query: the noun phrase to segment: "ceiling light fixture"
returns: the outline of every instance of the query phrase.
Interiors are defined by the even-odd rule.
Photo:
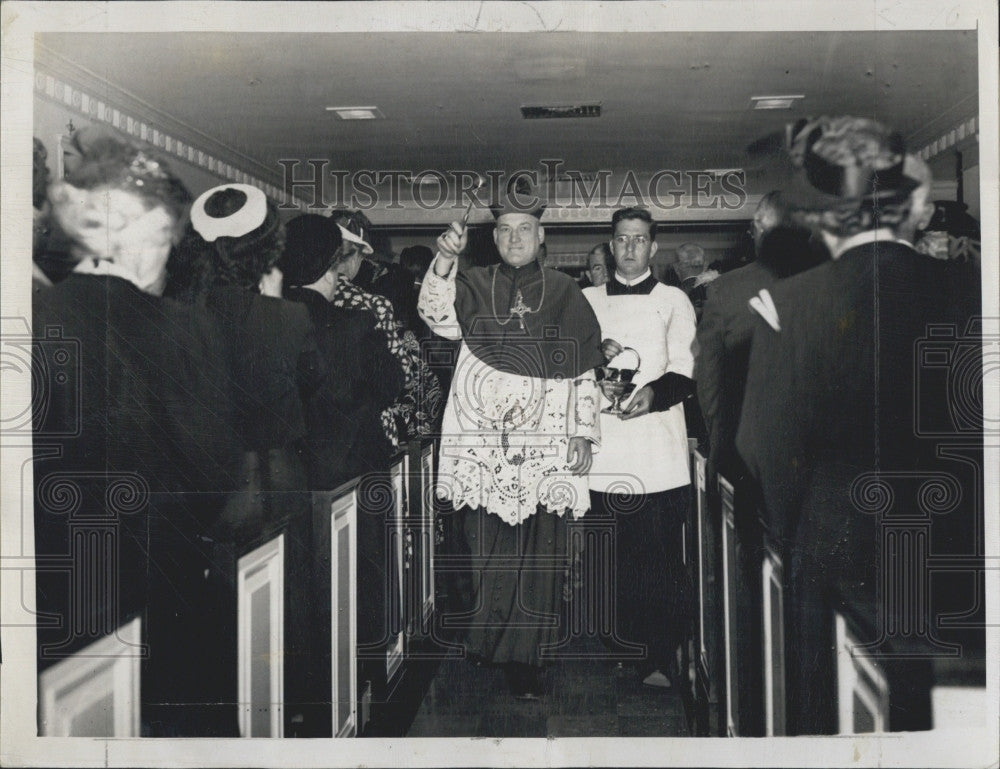
[[[752,96],[751,101],[755,110],[786,110],[790,109],[795,105],[797,101],[804,99],[805,95],[778,95],[774,96]]]
[[[524,119],[547,119],[570,118],[596,118],[601,116],[601,102],[571,105],[522,105],[520,109]]]
[[[342,120],[367,120],[384,119],[384,115],[377,106],[329,106],[324,109],[328,112],[333,112]]]

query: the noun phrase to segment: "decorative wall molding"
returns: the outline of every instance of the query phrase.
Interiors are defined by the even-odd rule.
[[[959,143],[967,139],[978,141],[978,117],[972,117],[945,133],[937,139],[923,147],[918,153],[919,157],[926,161],[954,147]]]
[[[282,190],[280,175],[257,161],[150,105],[126,91],[36,43],[36,60],[34,87],[36,94],[77,112],[92,120],[105,123],[125,134],[134,141],[144,142],[168,157],[172,156],[217,176],[223,181],[247,184],[257,187],[278,204],[293,204],[305,211],[306,204]]]

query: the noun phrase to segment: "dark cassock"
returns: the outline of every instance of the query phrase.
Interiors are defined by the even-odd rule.
[[[617,272],[603,286],[587,288],[584,294],[598,317],[603,335],[627,348],[608,365],[639,365],[632,381],[640,388],[649,385],[654,394],[650,412],[628,421],[611,414],[601,413],[602,451],[595,455],[589,482],[595,512],[613,518],[615,526],[615,612],[619,642],[645,645],[645,659],[639,663],[641,679],[657,670],[666,675],[674,668],[674,653],[687,634],[693,610],[693,589],[683,563],[683,527],[690,505],[690,477],[688,439],[683,401],[693,392],[691,347],[695,334],[695,313],[691,303],[681,290],[658,282],[648,270],[630,281]]]
[[[593,369],[604,362],[600,350],[600,329],[594,314],[573,278],[532,261],[517,269],[505,263],[457,272],[457,260],[446,277],[436,275],[433,263],[423,282],[419,302],[420,314],[436,334],[461,341],[442,428],[437,494],[465,513],[465,534],[472,558],[478,612],[468,620],[466,643],[469,654],[491,662],[540,665],[565,629],[560,627],[563,581],[568,562],[566,518],[581,518],[590,507],[586,476],[572,475],[567,458],[569,439],[580,436],[599,443],[598,396]]]

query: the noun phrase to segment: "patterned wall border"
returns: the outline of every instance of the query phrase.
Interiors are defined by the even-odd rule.
[[[292,204],[305,211],[307,205],[276,185],[267,182],[203,150],[121,110],[117,107],[53,76],[41,71],[36,70],[34,81],[35,91],[94,120],[105,123],[137,140],[147,143],[165,154],[173,156],[216,175],[223,180],[255,186],[264,191],[267,196],[277,203],[285,205]]]
[[[918,153],[920,158],[926,161],[933,157],[946,151],[967,138],[974,138],[978,140],[978,119],[974,117],[963,122],[956,128],[951,130],[926,146]]]

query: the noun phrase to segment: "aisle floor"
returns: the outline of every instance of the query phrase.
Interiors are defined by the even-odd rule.
[[[408,732],[407,737],[674,737],[690,735],[681,697],[675,689],[657,689],[641,685],[632,666],[617,667],[614,663],[590,658],[562,660],[548,666],[545,673],[547,693],[536,701],[519,701],[510,694],[501,667],[477,666],[456,655],[442,660]],[[584,641],[574,643],[573,651],[582,657],[598,648]]]

